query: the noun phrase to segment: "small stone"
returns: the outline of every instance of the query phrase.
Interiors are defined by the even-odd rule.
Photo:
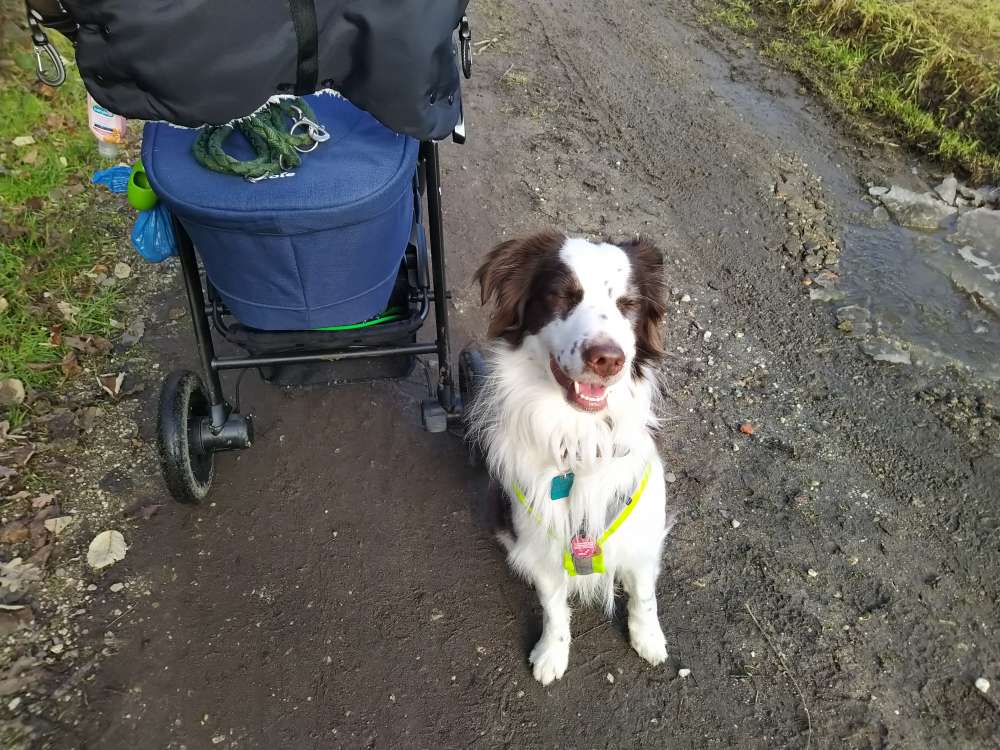
[[[881,186],[871,186],[868,190],[869,195],[876,197],[884,195],[889,192],[889,188]]]
[[[615,680],[615,676],[610,672],[606,674],[606,679],[610,684],[614,684]]]
[[[741,522],[735,519],[731,519],[731,525],[733,529],[737,529],[741,527]]]
[[[810,567],[807,571],[808,576],[812,578],[817,578],[820,574],[815,570],[811,568]]]
[[[691,298],[689,294],[685,294],[681,296],[680,301],[683,303],[687,303],[691,301]]]
[[[226,738],[225,735],[218,735],[211,738],[211,742],[215,745],[220,744],[225,741]]]
[[[131,267],[127,263],[121,262],[117,262],[114,267],[113,272],[115,277],[119,279],[126,279],[131,275],[132,271]]]
[[[124,588],[124,584],[120,582],[112,583],[109,588],[111,592],[116,593],[121,592]]]
[[[21,704],[22,700],[21,697],[14,697],[8,704],[8,709],[13,712],[17,710]]]
[[[876,361],[884,362],[894,364],[908,365],[912,364],[912,360],[910,352],[901,348],[899,345],[892,342],[876,341],[862,346],[863,351]]]
[[[949,176],[944,181],[934,188],[934,192],[947,204],[953,206],[955,205],[958,192],[958,180],[953,176]]]
[[[888,211],[885,207],[880,205],[873,210],[872,215],[873,220],[880,224],[888,223],[891,217]]]
[[[703,339],[706,341],[710,340],[712,336],[713,335],[711,331],[705,331],[703,335]]]
[[[9,303],[5,297],[0,296],[0,314],[5,313],[9,308]]]
[[[975,686],[983,695],[987,694],[990,689],[991,685],[989,680],[983,677],[980,677],[975,680]]]
[[[891,190],[880,196],[882,202],[896,221],[901,225],[921,229],[934,230],[938,229],[943,221],[957,212],[957,208],[942,203],[936,194],[921,194],[913,192],[899,186],[893,186]]]
[[[687,668],[680,668],[677,673],[679,677],[683,678],[687,678],[691,673],[691,669]]]
[[[753,425],[749,422],[745,422],[740,425],[739,430],[741,433],[749,436],[753,435],[755,431]]]
[[[23,382],[15,378],[0,379],[0,407],[18,405],[24,402],[26,394]]]
[[[672,472],[667,472],[664,478],[667,483],[671,484],[677,482],[677,476]]]

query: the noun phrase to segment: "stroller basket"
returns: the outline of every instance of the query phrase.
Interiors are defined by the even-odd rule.
[[[267,331],[311,329],[352,324],[372,318],[385,310],[395,285],[401,259],[419,221],[414,187],[418,142],[394,133],[344,99],[327,94],[308,97],[318,118],[332,136],[306,158],[293,176],[252,183],[204,169],[190,152],[197,133],[159,123],[146,126],[142,159],[152,187],[183,225],[194,242],[211,283],[226,306],[244,325]],[[236,158],[252,157],[244,138],[235,133],[226,144]]]

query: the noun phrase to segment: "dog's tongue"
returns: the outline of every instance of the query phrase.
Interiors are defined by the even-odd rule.
[[[604,397],[606,390],[606,386],[598,384],[594,384],[578,382],[577,385],[577,391],[579,394],[592,399],[599,399]]]

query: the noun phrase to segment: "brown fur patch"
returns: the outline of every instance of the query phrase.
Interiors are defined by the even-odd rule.
[[[636,337],[636,355],[633,366],[634,374],[638,376],[643,366],[654,362],[661,358],[665,352],[661,325],[666,313],[666,285],[662,252],[649,239],[641,238],[618,244],[631,260],[630,287],[634,288],[640,307],[634,326]]]
[[[574,273],[560,260],[559,253],[566,240],[565,235],[549,230],[526,238],[507,241],[493,248],[473,278],[480,284],[482,303],[493,302],[494,307],[488,331],[489,338],[503,338],[513,345],[519,345],[525,336],[536,333],[556,316],[564,316],[577,305],[582,297],[582,291]]]

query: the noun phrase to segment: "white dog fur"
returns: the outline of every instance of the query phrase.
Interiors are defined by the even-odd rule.
[[[542,635],[529,656],[535,678],[545,686],[564,676],[570,652],[570,601],[573,597],[602,607],[610,616],[614,606],[615,582],[620,582],[628,595],[628,626],[631,645],[649,664],[661,664],[667,657],[666,642],[658,619],[655,589],[664,541],[669,529],[663,466],[651,432],[657,427],[658,388],[649,362],[637,363],[637,331],[649,322],[636,319],[645,313],[635,302],[637,280],[634,259],[620,246],[559,237],[558,259],[575,277],[583,296],[564,316],[556,314],[536,331],[524,331],[516,342],[497,337],[487,355],[491,372],[474,404],[469,423],[482,446],[492,475],[510,497],[516,484],[537,516],[533,516],[518,502],[511,503],[513,534],[501,534],[511,567],[535,586],[543,609]],[[592,378],[582,357],[586,341],[616,342],[625,356],[624,366],[615,378],[606,379],[606,407],[596,412],[584,411],[573,405],[550,368],[550,357],[573,380]],[[598,539],[638,486],[648,465],[651,469],[647,485],[634,511],[603,546],[606,573],[571,577],[563,569],[563,554],[573,535],[582,530]],[[552,478],[569,471],[576,474],[568,500],[550,500]],[[489,296],[489,264],[503,262],[495,258],[486,262],[478,277],[484,282],[484,299]],[[656,293],[663,290],[659,283],[651,284]],[[507,258],[510,267],[519,261]]]

